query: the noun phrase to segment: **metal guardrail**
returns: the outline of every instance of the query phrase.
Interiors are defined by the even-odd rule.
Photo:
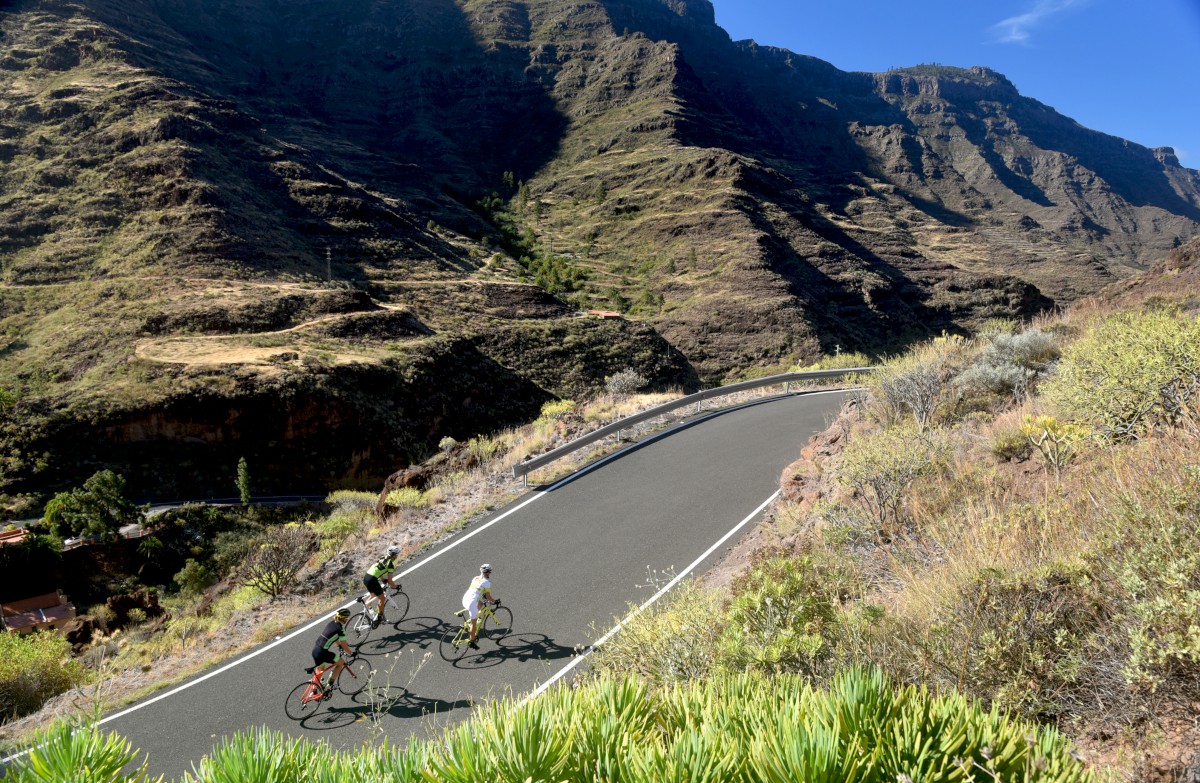
[[[513,466],[513,478],[527,477],[529,473],[566,455],[615,433],[619,442],[622,431],[680,408],[697,404],[697,413],[702,409],[705,400],[774,385],[785,385],[784,395],[790,393],[790,384],[794,382],[837,378],[849,375],[874,371],[874,366],[844,369],[789,373],[741,382],[706,390],[674,400],[609,424],[556,448]]]

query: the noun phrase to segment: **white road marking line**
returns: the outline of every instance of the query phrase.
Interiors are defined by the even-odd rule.
[[[544,683],[539,686],[519,703],[518,708],[543,693],[552,685],[565,676],[624,627],[627,623],[670,591],[676,584],[693,571],[707,558],[741,529],[758,515],[781,494],[781,490],[777,490],[745,518],[729,531],[651,598],[627,615],[597,641],[584,653],[576,657],[568,664]]]
[[[528,499],[427,557],[398,575],[402,578],[431,562],[447,552],[565,484],[575,480],[617,458],[630,448],[646,445],[669,434],[679,427],[673,427],[645,440],[635,443],[573,473],[563,478],[545,490],[536,492]],[[316,620],[245,655],[239,656],[232,662],[155,697],[97,721],[97,726],[106,724],[184,691],[200,683],[224,673],[237,666],[254,658],[327,621],[327,617],[323,615]],[[759,513],[779,495],[778,490],[749,516],[731,530],[698,559],[654,596],[607,633],[593,645],[592,650],[612,637],[627,621],[660,598],[707,557]],[[561,678],[592,652],[591,650],[574,660],[566,667],[528,696],[525,700],[541,694],[551,684]],[[744,406],[715,411],[708,416],[678,426],[690,426],[706,419],[730,412]],[[0,759],[0,764],[6,764],[29,753],[28,749]],[[831,390],[811,393],[807,396],[842,393],[846,390]],[[344,605],[348,608],[354,605],[353,601]],[[746,404],[756,404],[762,400]]]

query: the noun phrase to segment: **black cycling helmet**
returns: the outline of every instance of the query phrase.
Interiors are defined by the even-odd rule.
[[[337,610],[333,616],[335,620],[343,623],[349,619],[351,612],[349,608],[344,607]]]

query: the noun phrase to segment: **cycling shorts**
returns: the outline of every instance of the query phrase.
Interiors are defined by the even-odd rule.
[[[344,658],[344,652],[339,646],[329,650],[323,649],[319,646],[314,646],[311,652],[314,662],[317,665],[336,663]]]
[[[368,574],[363,577],[363,582],[369,592],[376,596],[383,596],[384,592],[384,589],[379,579],[372,575]]]

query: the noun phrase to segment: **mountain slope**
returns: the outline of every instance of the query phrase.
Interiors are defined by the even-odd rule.
[[[1151,150],[1077,126],[989,70],[919,67],[882,74],[845,73],[815,58],[728,39],[705,0],[138,0],[16,0],[0,19],[0,384],[12,401],[3,417],[15,456],[0,477],[11,494],[69,484],[118,446],[123,455],[201,437],[211,455],[164,478],[162,467],[129,466],[135,487],[210,485],[247,448],[262,450],[273,483],[373,481],[450,433],[467,434],[535,413],[539,398],[586,393],[610,373],[631,365],[657,383],[692,384],[810,359],[838,349],[892,351],[933,332],[966,330],[990,316],[1026,316],[1098,290],[1155,260],[1200,229],[1200,173],[1180,167],[1168,149]],[[296,433],[322,429],[307,413],[265,418],[252,434],[236,423],[281,392],[300,412],[355,401],[335,420],[350,421],[377,391],[395,385],[392,406],[351,436],[320,434],[323,467],[283,476]],[[442,386],[456,388],[437,406],[394,402],[412,392],[413,366],[440,367]],[[600,325],[572,317],[585,307],[618,308],[637,319]],[[64,455],[82,431],[96,436],[95,455]]]

